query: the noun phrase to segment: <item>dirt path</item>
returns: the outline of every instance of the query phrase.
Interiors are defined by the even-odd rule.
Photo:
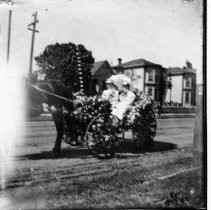
[[[92,191],[101,189],[107,193],[107,189],[112,190],[146,182],[160,176],[164,176],[174,172],[180,169],[188,169],[193,167],[192,154],[193,132],[194,120],[190,118],[186,119],[167,119],[158,121],[158,130],[153,147],[144,153],[138,154],[133,153],[133,146],[130,139],[124,143],[118,152],[115,158],[107,160],[99,160],[91,156],[86,148],[81,147],[71,148],[67,145],[63,144],[63,152],[61,156],[55,158],[50,151],[52,147],[55,134],[54,126],[52,122],[31,122],[26,125],[25,140],[24,145],[19,145],[17,151],[15,158],[15,166],[14,173],[9,177],[5,194],[9,199],[10,207],[16,204],[22,208],[50,208],[59,207],[62,199],[63,204],[69,199],[74,203],[75,195],[79,199],[81,193],[87,192],[86,197]],[[126,137],[130,138],[130,133],[127,133]]]

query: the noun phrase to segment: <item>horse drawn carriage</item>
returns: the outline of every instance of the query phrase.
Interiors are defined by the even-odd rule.
[[[121,118],[114,114],[112,104],[110,100],[103,98],[103,95],[90,97],[83,94],[83,89],[73,95],[72,90],[68,88],[55,83],[43,82],[38,83],[40,84],[34,85],[27,83],[27,89],[34,94],[29,94],[35,103],[39,104],[46,103],[50,108],[57,132],[56,141],[53,150],[54,153],[61,153],[61,145],[62,139],[67,143],[73,146],[80,144],[86,144],[91,154],[98,158],[108,158],[114,156],[120,144],[124,139],[124,132],[130,130],[132,131],[132,137],[135,147],[139,150],[143,150],[151,144],[156,133],[156,120],[154,112],[154,102],[151,97],[138,90],[132,90],[133,100],[127,106]],[[116,84],[120,91],[123,81],[129,79],[125,76],[112,75],[117,78],[120,77]]]
[[[64,131],[63,140],[67,143],[73,146],[80,144],[86,144],[89,150],[94,157],[101,158],[109,158],[114,156],[120,144],[124,139],[124,132],[130,130],[132,131],[132,137],[135,146],[139,151],[143,150],[151,144],[156,133],[156,128],[157,128],[155,115],[153,110],[154,104],[153,99],[142,92],[134,89],[135,98],[125,112],[123,117],[121,120],[112,113],[112,104],[101,96],[88,97],[81,93],[80,92],[75,95],[76,99],[75,101],[77,109],[72,112],[68,112],[68,110],[64,110],[64,122],[65,127]]]

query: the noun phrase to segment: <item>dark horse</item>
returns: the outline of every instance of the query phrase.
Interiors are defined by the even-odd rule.
[[[64,119],[64,110],[68,111],[68,113],[72,112],[74,109],[74,104],[73,100],[74,100],[73,92],[71,87],[67,87],[54,82],[39,82],[37,83],[32,85],[28,83],[26,83],[27,96],[28,102],[34,104],[41,105],[45,102],[49,107],[49,109],[52,115],[53,121],[54,121],[57,133],[56,141],[53,149],[53,153],[59,153],[61,148],[61,144],[64,132],[64,128],[65,124]]]

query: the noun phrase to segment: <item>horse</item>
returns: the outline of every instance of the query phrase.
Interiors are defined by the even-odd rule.
[[[42,105],[43,103],[47,104],[52,115],[53,120],[56,128],[57,134],[56,140],[53,148],[52,152],[57,154],[60,153],[61,149],[61,144],[64,133],[64,128],[65,124],[64,119],[64,110],[65,110],[69,113],[70,113],[75,110],[74,109],[74,99],[73,90],[72,86],[65,86],[52,81],[47,82],[41,81],[38,82],[34,84],[26,83],[27,97],[29,103],[37,104],[38,105]]]

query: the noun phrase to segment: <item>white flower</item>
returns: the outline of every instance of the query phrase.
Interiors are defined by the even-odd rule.
[[[94,146],[94,143],[92,142],[90,142],[88,143],[89,147]]]
[[[50,108],[52,112],[56,112],[56,110],[57,110],[55,106],[51,106]]]
[[[106,135],[104,140],[107,141],[109,141],[109,137],[110,136]]]

